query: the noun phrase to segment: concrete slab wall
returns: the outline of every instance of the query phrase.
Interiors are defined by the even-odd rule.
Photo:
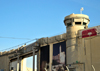
[[[85,63],[85,67],[85,71],[94,71],[92,67],[92,65],[93,65],[96,71],[99,71],[100,69],[100,42],[99,44],[100,40],[100,36],[93,36],[95,37],[81,38],[78,40],[78,61],[81,63]],[[80,69],[78,70],[79,71],[80,71]],[[83,70],[83,71],[84,71],[84,68]],[[82,70],[81,70],[81,71],[82,71]]]
[[[9,60],[8,56],[2,56],[4,57],[0,57],[0,69],[4,69],[4,71],[9,71]]]
[[[90,51],[91,55],[91,65],[93,65],[94,66],[96,71],[100,71],[100,36],[96,36],[98,37],[91,38],[90,40],[90,44],[91,50],[90,48],[91,53]],[[91,70],[93,71],[93,69]]]

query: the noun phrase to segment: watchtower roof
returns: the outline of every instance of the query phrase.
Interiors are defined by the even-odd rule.
[[[75,14],[73,13],[65,17],[65,19],[72,18],[85,18],[89,19],[89,16],[88,16],[84,14]]]

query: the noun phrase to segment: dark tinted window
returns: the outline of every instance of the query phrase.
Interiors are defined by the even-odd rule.
[[[81,25],[81,22],[75,22],[76,25]]]
[[[12,68],[11,66],[11,70],[14,70],[13,66]]]
[[[71,23],[67,23],[67,27],[69,26],[73,26],[72,25]]]
[[[84,23],[83,21],[83,25],[86,25],[85,21]]]
[[[83,28],[86,29],[86,27]]]

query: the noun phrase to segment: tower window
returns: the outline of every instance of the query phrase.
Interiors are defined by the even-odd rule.
[[[86,25],[85,21],[84,23],[83,21],[83,25]]]
[[[72,26],[72,24],[71,23],[67,23],[67,27]]]
[[[86,27],[83,28],[86,29]]]
[[[75,22],[75,25],[81,25],[81,22]]]

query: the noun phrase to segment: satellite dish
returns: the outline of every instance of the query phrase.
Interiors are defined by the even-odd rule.
[[[82,13],[83,9],[84,11],[83,6],[80,10],[81,15]]]

